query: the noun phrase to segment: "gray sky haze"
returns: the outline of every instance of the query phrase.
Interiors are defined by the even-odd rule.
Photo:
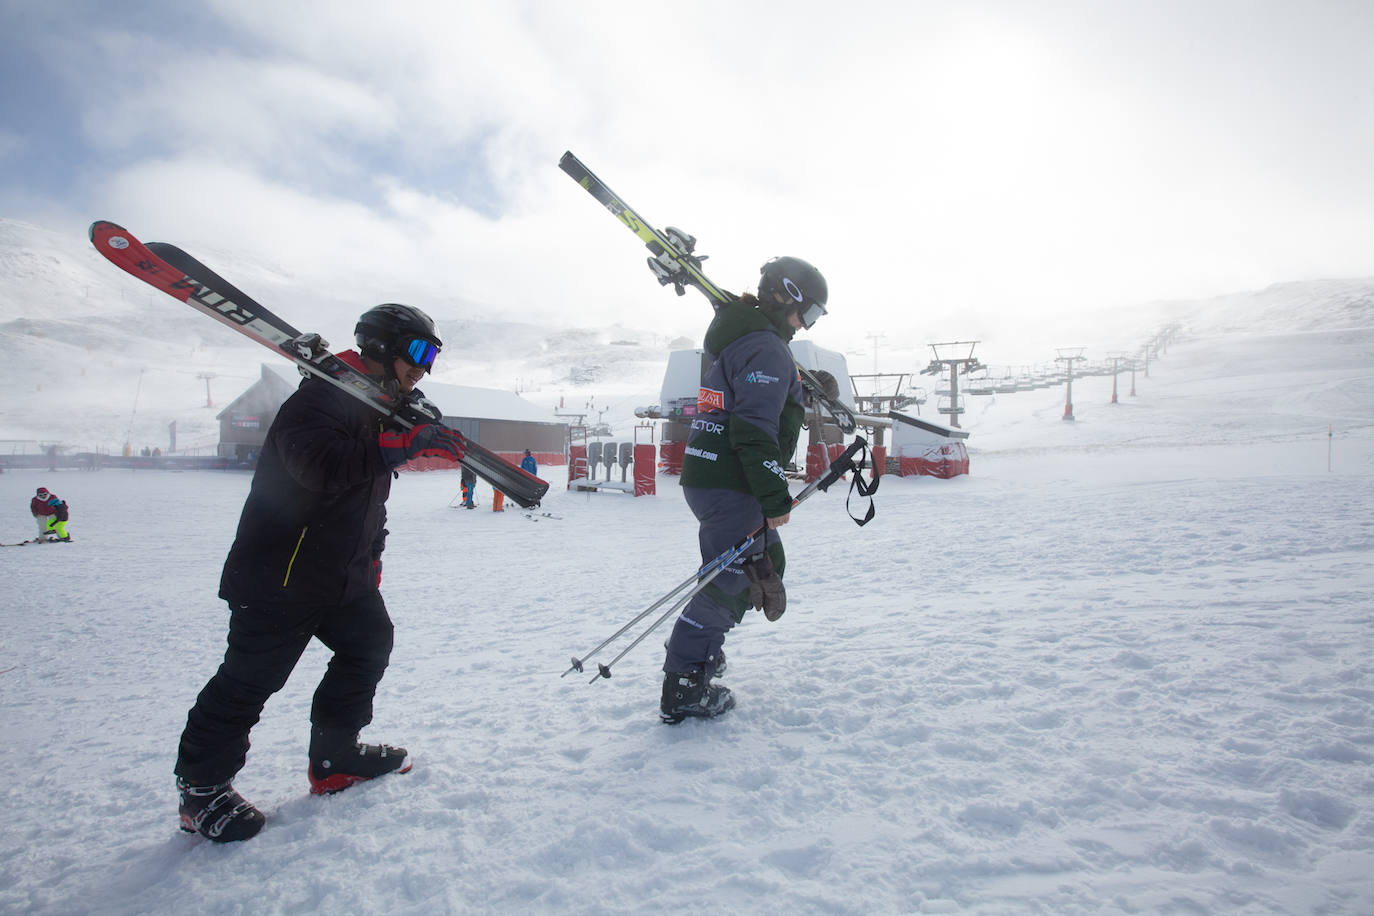
[[[1155,300],[1217,295],[1286,280],[1374,275],[1374,5],[1358,2],[744,3],[726,0],[660,6],[621,2],[316,2],[221,0],[194,3],[0,0],[0,215],[80,234],[94,218],[116,220],[144,239],[172,241],[210,261],[249,261],[336,292],[349,310],[385,300],[413,301],[441,316],[508,313],[560,325],[620,322],[698,336],[710,313],[699,297],[679,301],[650,278],[639,243],[556,167],[570,148],[650,221],[695,233],[712,279],[732,290],[751,289],[763,260],[788,253],[813,261],[831,282],[831,317],[814,332],[821,345],[872,353],[872,333],[892,350],[976,336],[1005,347],[1087,344],[1093,322],[1129,323],[1137,305]]]

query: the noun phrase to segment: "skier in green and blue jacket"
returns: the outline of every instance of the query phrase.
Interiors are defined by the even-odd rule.
[[[757,297],[746,294],[720,307],[705,336],[704,347],[712,361],[700,384],[698,407],[686,448],[680,481],[689,507],[699,521],[699,542],[703,564],[723,554],[761,526],[765,530],[753,547],[692,598],[681,614],[667,643],[660,711],[663,722],[676,723],[687,717],[715,717],[735,706],[730,689],[711,680],[724,670],[723,644],[726,633],[753,605],[771,621],[782,615],[786,601],[782,581],[786,558],[776,529],[789,521],[792,502],[784,470],[794,454],[804,415],[802,388],[788,342],[802,328],[809,329],[826,310],[827,284],[817,268],[798,258],[778,257],[763,264]]]

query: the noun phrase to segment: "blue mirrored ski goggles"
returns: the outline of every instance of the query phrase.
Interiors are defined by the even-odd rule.
[[[434,362],[440,349],[430,341],[420,338],[414,338],[407,343],[402,357],[412,365],[421,368],[429,369]]]

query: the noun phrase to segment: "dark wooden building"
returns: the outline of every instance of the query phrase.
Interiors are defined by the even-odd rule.
[[[300,379],[299,373],[288,364],[282,367],[262,364],[260,378],[235,399],[217,415],[220,426],[220,436],[217,454],[221,457],[233,459],[239,462],[252,463],[262,445],[266,434],[281,405],[297,389]]]

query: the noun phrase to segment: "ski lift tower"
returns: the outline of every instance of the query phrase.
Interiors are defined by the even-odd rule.
[[[983,368],[981,362],[972,354],[979,341],[956,341],[929,344],[935,356],[920,374],[941,375],[948,366],[950,378],[950,425],[956,428],[960,428],[959,415],[963,410],[959,405],[958,377],[961,371],[967,374]]]
[[[1086,360],[1082,354],[1085,347],[1075,348],[1057,348],[1058,356],[1055,361],[1065,363],[1066,367],[1066,396],[1065,411],[1063,417],[1063,421],[1074,421],[1072,402],[1072,389],[1073,369],[1074,363]]]
[[[878,373],[872,374],[850,374],[851,385],[853,389],[855,404],[860,413],[883,415],[890,409],[897,409],[904,398],[901,392],[909,373]],[[860,392],[861,387],[871,389],[873,394],[864,394]],[[891,394],[884,393],[884,384],[891,385]]]
[[[1120,353],[1109,356],[1112,366],[1113,385],[1112,383],[1112,394],[1110,403],[1114,405],[1119,403],[1118,398],[1118,377],[1123,363],[1130,363],[1130,358]],[[1134,388],[1132,388],[1132,394],[1134,394]]]
[[[198,373],[196,378],[205,381],[206,385],[206,401],[205,408],[213,408],[210,384],[211,380],[217,377],[215,373],[207,372]]]

